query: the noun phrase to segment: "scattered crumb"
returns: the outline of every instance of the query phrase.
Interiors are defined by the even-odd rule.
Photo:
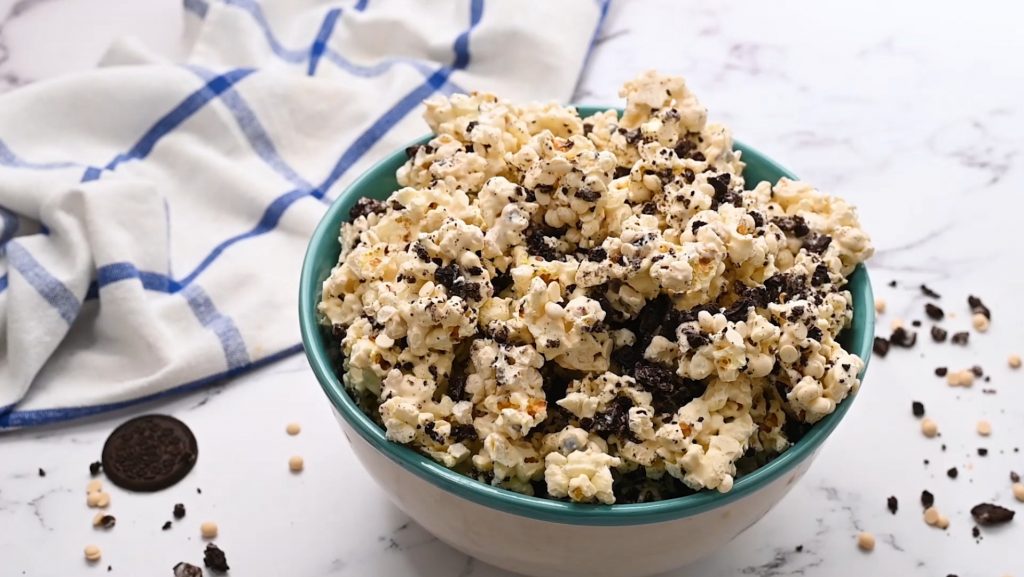
[[[938,433],[938,427],[935,421],[929,418],[924,418],[921,422],[921,428],[922,432],[926,437],[931,438],[935,437]]]
[[[944,515],[940,514],[936,524],[937,527],[941,529],[945,529],[949,527],[950,523],[949,518]]]
[[[938,299],[942,297],[933,290],[921,283],[920,288],[923,294],[928,297]]]
[[[969,333],[965,331],[955,333],[951,336],[951,340],[952,344],[967,346],[969,339]]]
[[[888,353],[890,348],[890,344],[888,340],[882,337],[875,337],[873,343],[872,349],[874,354],[880,358],[884,358]]]
[[[1015,512],[1009,509],[990,503],[980,503],[972,508],[970,512],[979,525],[983,526],[987,526],[1003,524],[1009,522],[1014,518]]]
[[[939,307],[931,303],[926,303],[924,307],[926,314],[930,319],[935,320],[942,320],[945,315],[944,311]]]
[[[857,542],[858,546],[862,551],[869,552],[873,550],[875,546],[875,538],[872,533],[866,532],[860,532],[857,537]]]
[[[292,472],[301,472],[304,468],[304,459],[300,456],[292,456],[289,460],[288,464],[289,468]]]
[[[984,436],[989,436],[992,432],[992,427],[989,421],[985,420],[981,420],[977,422],[976,428],[979,435]]]
[[[958,476],[958,469],[955,467],[951,467],[951,468],[947,470],[947,476],[951,479],[956,479]]]
[[[795,550],[797,553],[801,553],[803,551],[804,547],[803,545],[800,545],[796,546]]]
[[[84,548],[84,555],[87,561],[94,563],[98,561],[101,557],[101,550],[97,546],[93,545],[89,545]]]
[[[890,512],[895,515],[898,509],[898,502],[897,497],[893,496],[887,497],[887,507]]]
[[[939,377],[944,377],[948,374],[948,370],[947,367],[938,367],[934,369],[934,374]]]
[[[988,449],[986,448],[981,447],[977,449],[978,455],[984,457],[988,455]]]
[[[91,476],[95,477],[101,472],[102,468],[102,463],[98,461],[89,464],[89,469]]]
[[[918,333],[909,331],[901,327],[899,327],[894,329],[889,339],[890,345],[906,348],[911,348],[916,344],[917,334]]]
[[[93,526],[97,527],[101,526],[106,529],[110,529],[114,527],[116,523],[116,518],[112,515],[101,512],[97,513],[93,520]]]
[[[184,562],[180,562],[174,566],[173,571],[174,577],[203,577],[203,572],[201,568]]]
[[[205,539],[212,539],[217,537],[218,533],[218,527],[216,523],[209,521],[205,521],[200,525],[201,536]]]
[[[171,529],[172,527],[172,523],[171,521],[167,521],[162,525],[162,530],[166,531]]]
[[[204,552],[204,565],[213,571],[219,573],[227,572],[229,569],[224,552],[212,543],[208,543]]]
[[[934,325],[931,329],[931,335],[934,341],[938,343],[942,343],[946,341],[948,334],[948,332],[940,327]]]
[[[990,321],[987,317],[980,313],[976,313],[972,315],[972,325],[976,331],[983,333],[987,331],[990,325]]]
[[[41,477],[45,477],[46,475],[46,471],[42,468],[38,468],[38,476]]]
[[[916,401],[912,401],[912,414],[916,417],[923,417],[925,414],[925,408],[922,402]]]
[[[286,431],[288,435],[293,435],[291,436],[297,435],[301,432],[301,428],[300,424],[294,422],[290,423],[286,426]]]
[[[185,506],[181,503],[176,503],[173,508],[173,515],[175,519],[182,519],[186,514]]]
[[[1019,354],[1011,354],[1008,358],[1008,365],[1012,368],[1016,369],[1021,367],[1022,363],[1022,360]]]

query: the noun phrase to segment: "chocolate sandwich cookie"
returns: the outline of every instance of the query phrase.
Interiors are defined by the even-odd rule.
[[[182,421],[166,415],[145,415],[130,420],[117,427],[106,440],[102,453],[103,471],[113,483],[127,490],[142,492],[158,491],[176,484],[190,472],[198,458],[198,446],[194,435]]]

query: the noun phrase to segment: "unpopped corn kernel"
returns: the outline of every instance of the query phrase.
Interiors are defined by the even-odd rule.
[[[979,313],[972,314],[972,325],[976,331],[981,332],[986,332],[990,325],[990,319],[983,314]]]
[[[206,521],[201,524],[200,528],[201,536],[205,539],[213,539],[217,537],[218,533],[218,528],[217,524],[211,521]]]
[[[101,557],[101,551],[98,546],[93,545],[89,545],[84,548],[84,555],[86,560],[91,563],[97,562]]]
[[[985,436],[989,436],[992,432],[992,428],[990,422],[986,420],[981,420],[977,422],[976,428],[979,435]]]
[[[857,542],[858,546],[862,551],[869,552],[875,548],[875,538],[873,534],[869,532],[860,532],[857,537]]]
[[[921,422],[921,428],[922,432],[926,437],[931,438],[935,437],[938,432],[938,427],[936,422],[930,418],[925,417]]]

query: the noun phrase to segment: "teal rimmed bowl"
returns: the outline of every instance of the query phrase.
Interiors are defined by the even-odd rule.
[[[399,188],[394,173],[405,162],[404,150],[398,150],[364,173],[330,206],[311,238],[301,272],[299,306],[300,328],[307,358],[359,459],[396,504],[421,525],[454,547],[497,566],[531,575],[606,575],[620,577],[652,574],[683,565],[718,549],[765,514],[806,470],[821,446],[849,410],[855,396],[849,397],[782,455],[752,473],[737,479],[732,490],[726,494],[709,491],[653,503],[610,505],[582,505],[532,497],[487,485],[448,469],[415,450],[387,441],[383,430],[357,407],[332,367],[327,338],[319,322],[317,310],[322,284],[336,263],[339,255],[338,231],[356,200],[362,197],[383,199]],[[843,346],[866,361],[870,358],[874,327],[873,296],[866,268],[859,266],[848,282],[853,296],[853,323],[840,337]],[[791,173],[752,148],[736,142],[735,147],[743,152],[745,182],[776,181],[782,177],[795,178]],[[581,116],[588,116],[603,109],[579,106]]]

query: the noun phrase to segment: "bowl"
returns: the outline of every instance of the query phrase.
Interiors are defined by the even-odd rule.
[[[446,544],[492,565],[525,575],[571,577],[628,577],[650,575],[680,567],[716,551],[764,516],[806,472],[825,441],[849,410],[856,395],[851,395],[788,450],[764,466],[736,480],[730,493],[706,492],[650,503],[607,505],[577,504],[523,495],[488,485],[450,470],[413,449],[388,441],[383,430],[361,411],[343,387],[333,368],[326,330],[319,324],[317,309],[323,283],[339,257],[338,231],[351,206],[361,197],[383,199],[399,188],[394,173],[407,159],[401,148],[364,173],[330,206],[311,238],[301,272],[299,305],[300,325],[305,353],[358,459],[398,508]],[[867,271],[861,264],[848,281],[853,297],[853,324],[839,336],[845,348],[863,358],[867,367],[874,331],[874,301]],[[751,147],[736,143],[747,165],[744,174],[749,183],[795,176]],[[578,107],[581,116],[589,116],[603,109]],[[425,143],[429,136],[415,142]]]

